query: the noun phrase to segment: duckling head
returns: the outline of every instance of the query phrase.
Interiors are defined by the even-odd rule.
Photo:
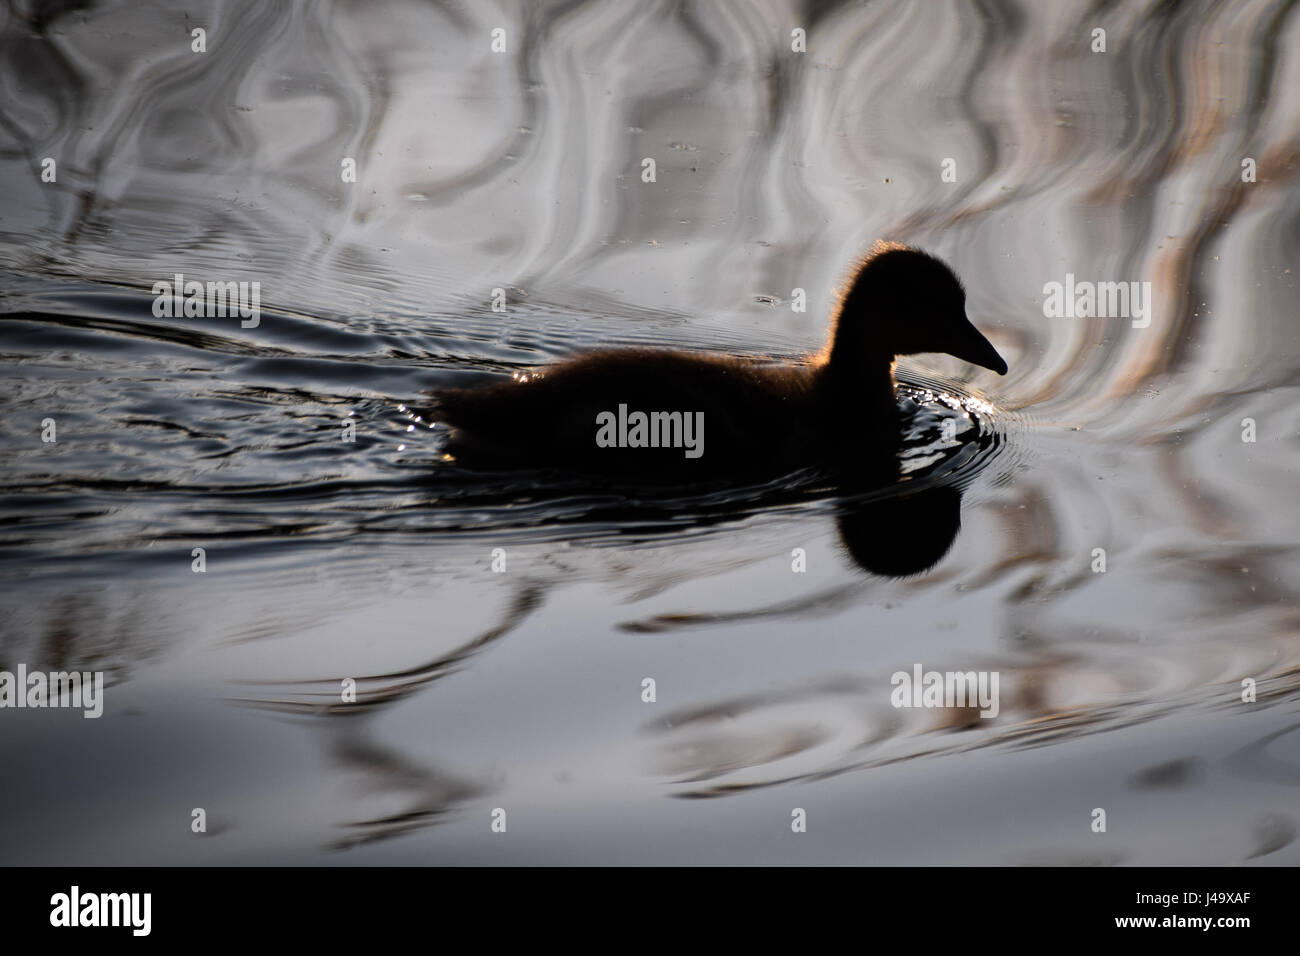
[[[965,315],[965,292],[957,276],[944,262],[926,253],[897,243],[878,242],[858,267],[848,292],[843,296],[832,326],[828,363],[831,368],[849,372],[883,362],[892,363],[897,356],[931,352],[947,354],[1004,375],[1008,364]]]

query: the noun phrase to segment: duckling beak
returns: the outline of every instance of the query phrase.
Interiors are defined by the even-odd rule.
[[[967,318],[963,317],[953,347],[946,349],[947,353],[966,362],[991,370],[1000,375],[1005,375],[1008,370],[1007,363],[990,343]]]

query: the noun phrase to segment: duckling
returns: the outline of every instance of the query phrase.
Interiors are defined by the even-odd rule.
[[[893,372],[896,356],[939,351],[1005,375],[1008,365],[965,315],[965,292],[955,273],[938,258],[901,244],[878,242],[859,264],[833,316],[826,347],[800,363],[780,364],[758,359],[651,348],[601,349],[488,386],[442,389],[436,394],[432,417],[452,428],[446,451],[459,465],[477,470],[556,469],[652,485],[773,478],[812,466],[848,469],[895,455],[901,432]]]

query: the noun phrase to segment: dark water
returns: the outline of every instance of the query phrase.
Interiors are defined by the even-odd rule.
[[[533,862],[1294,864],[1300,861],[1300,630],[1296,495],[1300,440],[1296,269],[1300,260],[1300,15],[1295,4],[604,4],[162,4],[14,5],[0,11],[0,481],[0,669],[103,670],[104,717],[68,710],[0,709],[0,856],[13,863]],[[899,400],[909,413],[902,480],[850,509],[822,475],[653,500],[529,475],[484,479],[442,460],[442,434],[425,412],[431,390],[506,376],[595,345],[667,345],[797,360],[821,344],[834,293],[852,259],[883,235],[944,256],[966,282],[969,314],[1011,363],[1005,379],[938,355],[902,362]],[[892,707],[890,675],[914,668],[999,673],[999,715]],[[156,317],[151,287],[177,273],[199,280],[260,282],[261,319]],[[1151,282],[1150,321],[1044,317],[1045,283],[1081,280]],[[881,575],[913,530],[960,508],[960,529],[943,559],[920,575]],[[790,51],[793,28],[807,30],[807,53]],[[807,811],[807,833],[791,833],[792,809]]]

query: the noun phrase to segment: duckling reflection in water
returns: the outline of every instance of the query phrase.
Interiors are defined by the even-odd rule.
[[[873,574],[891,577],[905,577],[922,573],[937,564],[950,549],[960,529],[961,491],[952,486],[935,486],[900,496],[894,496],[866,503],[857,503],[842,499],[837,524],[840,541],[847,555],[861,568]]]
[[[645,348],[599,350],[520,376],[516,380],[479,387],[443,389],[435,397],[434,417],[452,429],[446,452],[461,466],[477,470],[558,469],[643,485],[687,485],[702,481],[745,481],[778,476],[811,466],[877,471],[895,456],[900,438],[900,414],[895,400],[893,368],[896,356],[940,351],[1004,375],[1007,363],[965,315],[965,292],[951,268],[926,253],[893,243],[878,243],[859,266],[833,320],[827,347],[802,364],[773,364],[754,359]],[[704,453],[683,454],[682,424],[697,425],[693,443]],[[632,427],[613,429],[611,423],[625,419]]]

